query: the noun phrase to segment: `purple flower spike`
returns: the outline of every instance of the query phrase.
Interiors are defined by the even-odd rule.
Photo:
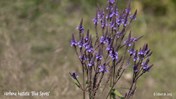
[[[95,28],[91,30],[89,34],[89,28],[84,27],[83,20],[82,18],[77,28],[78,36],[72,34],[72,38],[70,41],[71,47],[72,45],[80,62],[82,67],[82,73],[81,80],[82,82],[80,83],[75,72],[70,73],[72,80],[76,81],[76,85],[83,91],[83,97],[88,96],[88,95],[93,98],[102,93],[98,93],[101,88],[103,84],[105,88],[112,85],[116,86],[117,83],[120,78],[123,77],[124,71],[128,70],[132,71],[130,73],[134,76],[126,79],[132,81],[130,88],[123,94],[124,98],[130,98],[134,93],[136,89],[137,80],[145,73],[147,73],[153,65],[150,65],[149,60],[152,53],[147,44],[145,44],[141,47],[136,49],[136,45],[139,46],[136,42],[143,36],[136,37],[133,35],[130,28],[134,19],[136,19],[137,11],[133,12],[131,10],[131,5],[132,0],[129,0],[129,2],[124,2],[127,3],[126,8],[122,8],[118,9],[118,0],[106,0],[107,6],[104,8],[97,7],[95,14],[91,21]],[[111,88],[107,90],[107,98],[112,98],[111,92],[116,90]]]
[[[149,59],[146,60],[146,61],[141,64],[143,68],[144,71],[149,71],[150,67],[148,64],[149,63]]]
[[[108,52],[109,54],[112,50],[112,45],[110,44],[109,43],[106,49]]]
[[[70,72],[70,76],[74,79],[77,79],[78,78],[78,74],[75,72],[71,73]]]
[[[101,22],[101,27],[104,29],[106,25],[106,20],[104,18]]]
[[[74,37],[74,34],[72,34],[71,45],[72,46],[76,47],[77,45],[77,43]]]
[[[106,42],[106,37],[105,36],[101,36],[100,41],[101,44],[105,44]]]
[[[103,56],[98,53],[97,55],[96,53],[96,59],[98,60],[102,60]]]
[[[82,56],[79,56],[81,62],[83,62],[89,59],[84,55],[80,55]]]
[[[90,53],[94,51],[94,47],[93,49],[91,38],[90,37],[89,42],[84,43],[83,46],[85,47],[86,51]]]
[[[82,24],[83,24],[83,19],[82,19],[79,26],[77,27],[77,31],[78,29],[80,33],[83,33],[84,32],[84,28]]]
[[[135,12],[131,17],[132,20],[135,20],[136,19],[137,11],[137,9]]]
[[[90,53],[93,52],[93,48],[90,44],[86,49],[86,51]]]
[[[115,0],[110,0],[108,1],[110,4],[114,4],[115,2]]]
[[[116,13],[115,12],[111,12],[109,16],[110,20]]]
[[[92,62],[91,60],[88,64],[89,67],[94,66],[94,59]]]
[[[106,67],[104,63],[103,65],[99,66],[99,72],[108,72],[107,68]]]
[[[89,35],[89,30],[87,30],[87,33],[85,39],[84,37],[85,42],[88,42],[90,38]]]
[[[97,61],[99,61],[103,59],[103,56],[101,52],[101,49],[99,49],[98,53],[96,53],[95,59],[96,57]]]
[[[145,55],[145,51],[140,49],[138,53],[139,57],[143,58]]]
[[[109,55],[112,59],[113,60],[118,60],[118,53],[113,50],[111,51],[110,51]]]
[[[82,48],[83,46],[83,39],[81,39],[77,44],[79,48]]]
[[[130,47],[131,45],[132,47],[132,44],[136,41],[138,40],[135,38],[129,38],[131,39],[126,39],[128,40],[124,41],[124,45],[125,44]]]
[[[97,26],[98,22],[98,12],[97,10],[95,18],[93,20],[95,26]]]
[[[129,50],[128,51],[130,55],[131,56],[135,54],[135,50],[132,48]]]

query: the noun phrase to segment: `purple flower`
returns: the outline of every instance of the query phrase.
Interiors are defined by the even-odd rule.
[[[80,23],[80,25],[75,29],[79,30],[80,33],[83,33],[84,32],[84,28],[82,24],[83,24],[83,18]]]
[[[88,64],[89,67],[94,66],[94,59],[92,62],[91,60]]]
[[[121,24],[125,25],[123,24],[125,24],[125,19],[121,19]]]
[[[77,43],[75,39],[73,34],[72,33],[71,45],[72,46],[76,47],[77,45]]]
[[[114,28],[115,24],[114,22],[110,22],[110,24],[109,24],[111,28]]]
[[[110,51],[109,55],[112,59],[113,60],[118,60],[118,53],[113,50],[111,51]]]
[[[152,53],[148,47],[148,45],[146,43],[141,50],[141,47],[138,53],[138,54],[140,58],[149,57]]]
[[[125,44],[130,47],[131,45],[132,47],[132,44],[138,39],[134,38],[131,38],[127,39],[125,42],[124,40],[124,44]]]
[[[97,16],[100,21],[104,20],[105,19],[104,16],[104,11],[99,11]]]
[[[116,24],[119,25],[121,24],[121,21],[118,17],[116,20]]]
[[[106,21],[104,20],[102,20],[101,23],[101,27],[104,29],[106,25]]]
[[[108,52],[109,54],[112,50],[112,45],[110,44],[109,43],[106,49]]]
[[[122,32],[117,32],[116,35],[117,38],[120,38],[122,36]]]
[[[88,49],[87,50],[89,53],[93,52],[93,47],[91,47]]]
[[[131,9],[130,8],[126,8],[128,9],[125,9],[125,12],[128,14],[130,14]]]
[[[136,18],[137,12],[137,9],[134,14],[129,17],[133,20],[137,19]]]
[[[128,50],[128,51],[130,55],[131,56],[135,54],[135,50],[132,48]]]
[[[87,46],[86,51],[90,53],[91,52],[93,52],[93,47],[90,45],[88,45],[88,48]]]
[[[86,60],[88,60],[88,58],[84,55],[80,55],[79,57],[81,61],[82,62]]]
[[[140,49],[138,53],[139,57],[143,58],[145,55],[145,51]]]
[[[107,68],[106,68],[105,64],[101,65],[99,67],[99,72],[108,72]]]
[[[106,37],[106,43],[110,44],[112,40],[112,38],[110,37]]]
[[[97,25],[98,23],[98,18],[97,17],[93,19],[94,25]]]
[[[102,60],[103,56],[99,53],[96,54],[96,59],[98,60]]]
[[[85,32],[84,31],[84,30],[83,26],[78,26],[77,28],[80,32],[81,33]]]
[[[101,84],[101,80],[102,80],[105,72],[108,72],[108,70],[112,70],[109,77],[115,78],[113,77],[118,78],[122,77],[123,73],[123,72],[128,66],[132,66],[133,75],[134,75],[132,79],[133,83],[132,84],[136,83],[136,80],[152,67],[152,65],[149,65],[149,60],[150,56],[152,53],[148,47],[147,43],[144,46],[137,50],[135,48],[136,42],[143,36],[139,37],[136,37],[136,38],[131,35],[131,31],[129,34],[127,33],[129,29],[128,26],[130,26],[131,22],[136,18],[137,10],[136,12],[131,14],[131,8],[130,4],[127,4],[127,8],[121,11],[117,8],[116,1],[118,0],[107,0],[107,7],[102,9],[101,10],[98,6],[96,14],[92,20],[92,23],[94,23],[95,29],[94,28],[95,35],[90,33],[84,29],[83,24],[83,18],[77,28],[78,36],[79,37],[75,39],[74,35],[72,33],[71,46],[74,46],[76,53],[79,57],[82,67],[83,79],[83,83],[79,83],[77,79],[78,75],[74,72],[70,73],[71,77],[77,81],[78,82],[77,86],[82,89],[86,89],[86,84],[88,84],[88,89],[93,90],[90,88],[97,89],[98,89]],[[124,96],[131,96],[135,90],[135,88],[131,88],[133,89],[129,89],[130,91]],[[114,80],[115,79],[112,79],[112,84]],[[88,81],[89,82],[84,82],[84,81]],[[113,67],[117,66],[117,68]],[[90,87],[89,89],[89,85],[91,85]],[[96,94],[96,89],[95,92]]]
[[[109,14],[109,18],[111,19],[116,13],[113,11]]]
[[[77,79],[78,78],[78,74],[75,72],[71,73],[70,72],[70,76],[74,79]]]
[[[143,63],[141,64],[143,68],[144,71],[149,71],[150,67],[148,64],[149,63],[149,59],[148,58],[145,62],[141,62]]]
[[[87,42],[83,44],[83,46],[86,50],[89,46],[89,42]]]
[[[138,55],[137,52],[138,52],[137,49],[134,55],[133,60],[135,63],[138,59]]]
[[[111,4],[114,4],[115,2],[115,0],[109,0],[107,1]]]
[[[84,37],[85,42],[88,42],[89,38],[90,39],[89,35],[89,31],[88,29],[85,39]]]
[[[83,46],[83,39],[81,39],[77,44],[79,48],[82,48]]]
[[[105,44],[106,42],[106,37],[105,36],[101,36],[100,41],[101,44]]]

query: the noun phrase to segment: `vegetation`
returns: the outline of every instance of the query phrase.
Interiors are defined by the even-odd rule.
[[[71,96],[74,99],[81,99],[80,93],[76,87],[73,87],[73,84],[69,78],[68,73],[78,67],[79,61],[75,58],[76,56],[70,46],[69,42],[71,33],[76,31],[74,26],[78,25],[82,17],[84,17],[84,23],[93,30],[93,23],[89,21],[94,17],[96,6],[97,4],[91,0],[0,0],[0,71],[0,98],[4,99],[8,99],[9,97],[3,95],[3,92],[11,90],[12,91],[29,91],[33,90],[40,91],[50,91],[49,99],[70,99]],[[173,96],[172,98],[176,98],[175,79],[176,75],[175,71],[176,57],[176,47],[175,43],[176,33],[176,21],[175,16],[176,4],[175,0],[161,0],[158,4],[158,1],[148,0],[137,1],[134,0],[133,6],[134,9],[138,9],[138,16],[135,23],[132,27],[132,31],[137,35],[145,35],[139,44],[142,45],[145,41],[149,42],[150,47],[153,52],[153,56],[151,61],[155,66],[149,75],[145,73],[144,78],[139,80],[138,90],[136,92],[135,99],[157,99],[170,99],[171,97],[153,97],[153,92],[171,92]],[[13,97],[13,99],[48,99],[48,97]],[[105,4],[105,0],[97,0],[96,2],[101,6]],[[123,78],[128,79],[128,75]],[[80,67],[75,69],[79,71]],[[145,83],[141,82],[145,79]],[[118,0],[123,1],[125,0]]]

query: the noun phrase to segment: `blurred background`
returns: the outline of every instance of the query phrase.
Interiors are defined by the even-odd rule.
[[[92,19],[95,15],[96,7],[98,5],[103,7],[106,4],[106,0],[0,0],[0,98],[3,99],[81,99],[80,90],[72,83],[68,73],[75,70],[78,71],[80,64],[74,52],[73,48],[71,48],[69,42],[71,37],[71,33],[76,32],[75,28],[79,23],[81,18],[84,18],[84,24],[88,30],[88,28],[93,29]],[[139,81],[137,90],[134,96],[134,99],[176,99],[176,49],[176,0],[133,0],[132,6],[133,10],[137,9],[138,13],[136,21],[132,24],[131,31],[138,36],[143,35],[145,36],[140,40],[139,45],[148,42],[150,47],[153,51],[153,55],[151,61],[155,65],[150,72],[145,74]],[[10,97],[2,95],[7,91],[50,91],[50,97]],[[172,93],[172,97],[154,97],[153,92],[161,92]],[[118,4],[120,8],[124,7],[127,0],[119,0]]]

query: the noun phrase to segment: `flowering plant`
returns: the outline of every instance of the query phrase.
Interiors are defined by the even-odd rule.
[[[75,37],[75,34],[72,34],[71,45],[75,50],[76,54],[78,57],[82,67],[82,82],[78,78],[78,74],[75,72],[69,73],[77,86],[82,90],[83,94],[83,99],[85,99],[86,95],[91,99],[95,99],[99,91],[103,86],[103,92],[105,88],[108,90],[105,98],[116,99],[117,96],[121,99],[129,99],[134,93],[136,89],[136,85],[137,81],[142,75],[150,70],[153,65],[149,65],[149,59],[152,53],[150,49],[148,48],[148,44],[144,44],[140,49],[135,49],[135,43],[143,36],[137,37],[132,37],[130,30],[129,32],[130,24],[136,19],[137,9],[133,14],[131,11],[131,6],[130,8],[131,1],[129,0],[127,7],[123,11],[119,11],[117,4],[115,0],[108,0],[107,8],[101,9],[97,8],[97,12],[93,21],[95,28],[95,32],[96,36],[94,38],[88,29],[86,32],[83,23],[83,18],[77,28],[78,32],[78,37]],[[131,84],[129,88],[123,96],[116,88],[117,83],[120,79],[126,70],[132,66],[133,77],[132,78]]]

